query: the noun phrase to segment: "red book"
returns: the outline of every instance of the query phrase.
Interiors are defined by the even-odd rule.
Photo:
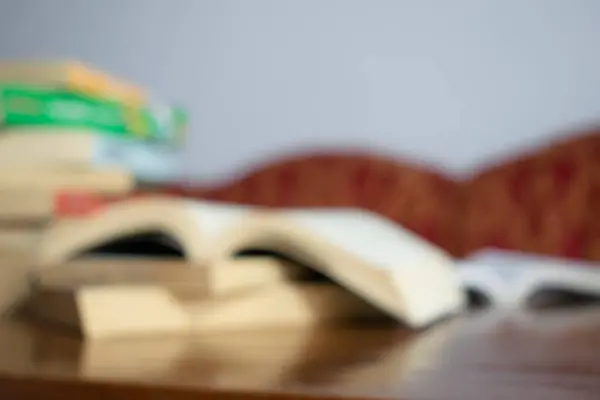
[[[109,204],[143,196],[156,195],[164,195],[180,197],[186,197],[185,190],[176,187],[174,188],[167,188],[156,190],[134,192],[125,196],[112,197],[88,192],[63,192],[59,193],[54,197],[53,212],[53,216],[58,219],[65,218],[84,218],[97,212]]]
[[[56,195],[54,199],[53,210],[53,214],[55,218],[79,218],[88,216],[98,211],[108,203],[115,201],[115,200],[96,194],[90,193],[64,192]]]

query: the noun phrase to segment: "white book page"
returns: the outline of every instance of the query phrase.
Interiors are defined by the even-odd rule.
[[[410,231],[374,213],[353,208],[297,208],[299,209],[274,210],[273,213],[282,217],[294,224],[337,247],[375,266],[383,268],[396,268],[401,265],[413,266],[424,261],[430,262],[448,258],[444,251],[426,241]],[[214,237],[233,227],[252,212],[258,210],[258,207],[207,201],[190,201],[189,206],[192,214],[202,232]]]
[[[359,258],[381,268],[396,268],[403,266],[413,268],[421,262],[437,260],[447,257],[442,250],[426,241],[410,231],[395,223],[374,213],[357,209],[300,209],[296,210],[289,210],[282,213],[285,218],[325,239],[330,243]]]
[[[190,200],[187,204],[189,210],[201,232],[211,237],[216,237],[221,233],[231,228],[238,223],[245,217],[257,209],[257,207],[220,202],[206,201],[198,201]]]
[[[571,260],[563,258],[532,254],[522,252],[494,249],[484,249],[463,260],[456,261],[459,267],[459,275],[463,286],[469,289],[479,290],[484,293],[494,292],[495,297],[491,300],[499,299],[500,303],[495,306],[508,305],[524,307],[527,300],[537,292],[546,289],[564,290],[587,295],[600,296],[600,264],[579,260]]]

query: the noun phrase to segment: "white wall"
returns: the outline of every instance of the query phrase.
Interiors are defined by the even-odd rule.
[[[494,155],[509,153],[518,147],[541,142],[565,128],[600,120],[600,0],[155,0],[0,0],[0,57],[70,57],[82,59],[144,84],[168,98],[187,104],[192,114],[192,131],[187,163],[191,174],[201,177],[215,177],[268,154],[302,146],[367,145],[441,165],[459,173]]]

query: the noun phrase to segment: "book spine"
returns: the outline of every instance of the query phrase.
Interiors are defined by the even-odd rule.
[[[137,181],[143,180],[146,181],[166,183],[178,179],[182,171],[182,167],[181,158],[183,154],[183,149],[172,146],[167,146],[154,142],[142,142],[114,137],[98,137],[95,141],[93,157],[93,164],[103,166],[118,165],[122,166],[132,173]]]
[[[107,207],[116,203],[135,199],[146,198],[150,198],[158,196],[162,197],[185,198],[176,190],[169,190],[167,187],[162,189],[135,191],[129,194],[118,196],[105,195],[88,191],[82,191],[66,190],[57,192],[53,197],[52,215],[56,219],[73,219],[86,218],[100,212]]]
[[[28,60],[18,61],[12,61],[0,60],[0,82],[12,84],[18,83],[27,85],[58,86],[86,95],[112,99],[130,105],[141,106],[147,99],[146,93],[138,86],[77,61]]]
[[[66,66],[66,84],[67,88],[88,95],[93,96],[113,98],[118,101],[122,101],[128,105],[138,106],[144,103],[144,96],[141,90],[135,86],[121,81],[109,76],[103,72],[96,71],[78,63],[74,63]]]
[[[56,219],[75,219],[88,217],[99,212],[109,205],[119,202],[149,196],[147,193],[132,193],[128,195],[120,196],[109,196],[87,191],[61,191],[54,196],[53,207],[53,217]]]
[[[96,98],[62,89],[43,89],[25,86],[11,85],[0,86],[0,126],[8,127],[29,126],[69,127],[85,128],[114,135],[129,137],[141,140],[147,140],[174,143],[181,143],[187,120],[185,113],[180,109],[173,108],[167,118],[160,118],[147,108],[127,106],[120,103]]]

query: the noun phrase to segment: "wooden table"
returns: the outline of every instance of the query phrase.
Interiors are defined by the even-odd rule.
[[[600,399],[600,306],[567,311],[545,311],[530,315],[523,314],[475,313],[444,322],[419,334],[392,327],[332,328],[310,331],[284,331],[208,334],[197,337],[140,338],[87,344],[62,332],[15,322],[0,324],[0,399],[38,398],[43,399],[131,399],[286,398],[393,398],[423,400],[518,399]]]

